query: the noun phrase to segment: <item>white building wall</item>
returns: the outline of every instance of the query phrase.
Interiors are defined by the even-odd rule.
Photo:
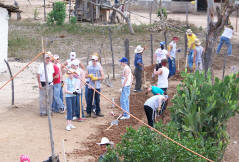
[[[3,8],[0,7],[0,73],[6,71],[7,69],[7,67],[4,61],[5,58],[7,61],[8,45],[8,21],[9,17],[7,9]]]

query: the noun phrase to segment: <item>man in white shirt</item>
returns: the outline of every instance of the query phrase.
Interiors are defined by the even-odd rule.
[[[168,52],[165,48],[165,42],[160,42],[160,48],[156,49],[154,56],[154,62],[155,62],[157,66],[156,67],[156,71],[157,69],[162,67],[161,61],[162,59],[166,59],[167,57]]]
[[[230,40],[232,37],[233,33],[233,29],[232,25],[227,25],[229,26],[226,26],[223,33],[222,34],[220,38],[220,42],[217,48],[216,53],[217,54],[219,54],[222,46],[224,43],[225,42],[228,48],[227,51],[228,56],[231,56],[232,54],[232,45],[230,41]]]
[[[126,57],[122,57],[124,58],[120,59],[120,62],[123,68],[122,80],[122,84],[121,88],[122,88],[120,100],[120,105],[126,112],[124,112],[122,117],[121,118],[122,120],[127,119],[131,118],[130,117],[129,112],[129,100],[130,92],[130,88],[132,84],[133,78],[132,72],[129,66],[128,65],[128,59]],[[129,113],[126,113],[127,111]]]
[[[40,110],[40,115],[43,116],[47,115],[47,110],[46,93],[46,84],[50,85],[49,86],[48,93],[48,100],[50,104],[48,108],[50,108],[52,104],[53,94],[53,77],[54,69],[53,65],[50,61],[50,55],[46,54],[45,54],[46,72],[47,70],[48,83],[46,83],[45,73],[44,69],[44,65],[45,64],[41,63],[38,69],[37,75],[37,79],[39,88],[39,92]]]

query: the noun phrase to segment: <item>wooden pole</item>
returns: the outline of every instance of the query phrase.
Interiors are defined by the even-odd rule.
[[[184,51],[184,57],[188,56],[187,55],[187,34],[185,32],[184,39],[185,46]]]
[[[69,22],[70,24],[71,12],[71,0],[69,0]]]
[[[237,33],[238,25],[238,9],[237,9],[236,22],[236,31]]]
[[[112,43],[112,32],[110,28],[109,27],[109,32],[110,46],[112,54],[112,63],[113,75],[113,79],[115,79],[115,70],[114,59],[114,55]]]
[[[188,2],[186,2],[186,23],[188,29]]]
[[[129,48],[129,40],[126,38],[124,42],[125,50],[125,56],[128,60],[128,64],[130,67],[130,61]]]
[[[152,21],[152,13],[153,1],[151,1],[150,4],[150,10],[149,14],[150,20],[150,25],[152,23],[151,19]]]
[[[14,105],[14,79],[12,79],[11,81],[12,85],[11,83],[12,95],[12,105]],[[9,63],[4,59],[5,64],[6,63],[10,76],[10,78],[14,78],[13,77]]]
[[[227,55],[225,51],[224,56],[224,60],[223,69],[222,80],[224,80],[225,72],[226,67]]]
[[[167,28],[164,32],[164,36],[165,44],[165,49],[167,49]]]
[[[150,36],[150,40],[151,50],[151,65],[153,65],[153,37],[151,32]]]
[[[44,21],[46,21],[46,5],[45,0],[44,1]]]
[[[49,97],[49,84],[47,70],[46,66],[47,66],[45,62],[45,49],[43,43],[43,37],[42,39],[42,49],[44,53],[43,56],[44,71],[45,75],[46,87],[46,98],[45,102],[46,100],[47,109],[48,121],[49,129],[50,137],[51,149],[53,162],[56,162],[56,159],[54,147],[54,143],[52,129],[51,115],[51,111]]]

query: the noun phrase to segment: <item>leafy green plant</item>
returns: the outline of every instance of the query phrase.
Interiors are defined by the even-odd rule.
[[[34,20],[37,20],[39,15],[39,13],[38,8],[35,8],[34,13]]]
[[[219,148],[223,150],[226,148],[228,141],[228,136],[226,132],[226,126],[227,120],[233,116],[238,112],[239,108],[238,102],[239,98],[239,79],[234,75],[226,76],[223,81],[216,78],[214,84],[211,83],[211,75],[209,72],[206,79],[203,72],[196,71],[195,74],[183,72],[181,76],[185,79],[177,87],[177,92],[173,99],[172,98],[173,105],[170,110],[171,110],[171,116],[172,120],[176,123],[178,129],[183,132],[188,132],[192,134],[195,138],[203,138],[206,142],[208,138],[212,138],[217,139],[217,144]]]
[[[74,24],[72,25],[76,24],[77,20],[76,16],[72,16],[70,19],[70,24]]]
[[[165,18],[166,20],[168,15],[167,14],[167,9],[165,8],[159,8],[157,14],[159,15],[157,16],[161,18],[159,19]],[[162,16],[161,14],[162,12]]]
[[[51,25],[55,23],[58,25],[62,25],[64,22],[66,15],[66,6],[64,2],[55,2],[53,6],[53,10],[48,14],[47,19],[47,24],[50,24]]]
[[[142,127],[137,130],[131,128],[127,128],[127,131],[125,135],[123,135],[122,140],[116,147],[115,149],[108,152],[105,157],[105,161],[109,160],[108,157],[110,158],[119,156],[122,161],[127,162],[133,162],[131,161],[139,162],[152,161],[157,162],[180,161],[206,161],[201,158],[187,151],[181,147],[175,144],[156,133],[145,127]],[[205,142],[200,138],[196,140],[191,134],[187,132],[181,134],[177,129],[176,125],[172,122],[165,125],[160,122],[156,124],[155,128],[163,132],[171,138],[179,142],[185,146],[201,154],[214,160],[217,160],[218,155],[222,155],[221,150],[214,144],[216,143],[214,139],[210,138]]]

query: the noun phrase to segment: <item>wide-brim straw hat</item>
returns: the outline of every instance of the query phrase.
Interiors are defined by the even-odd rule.
[[[107,145],[107,144],[111,145],[115,144],[113,142],[109,141],[109,139],[105,137],[102,138],[100,143],[96,143],[99,145]]]
[[[135,48],[134,52],[137,53],[142,53],[144,50],[143,46],[142,48],[141,45],[139,45]]]
[[[192,30],[191,29],[187,29],[186,34],[192,34]]]
[[[199,39],[196,39],[195,41],[195,45],[199,46],[200,44],[201,46],[201,43]]]

